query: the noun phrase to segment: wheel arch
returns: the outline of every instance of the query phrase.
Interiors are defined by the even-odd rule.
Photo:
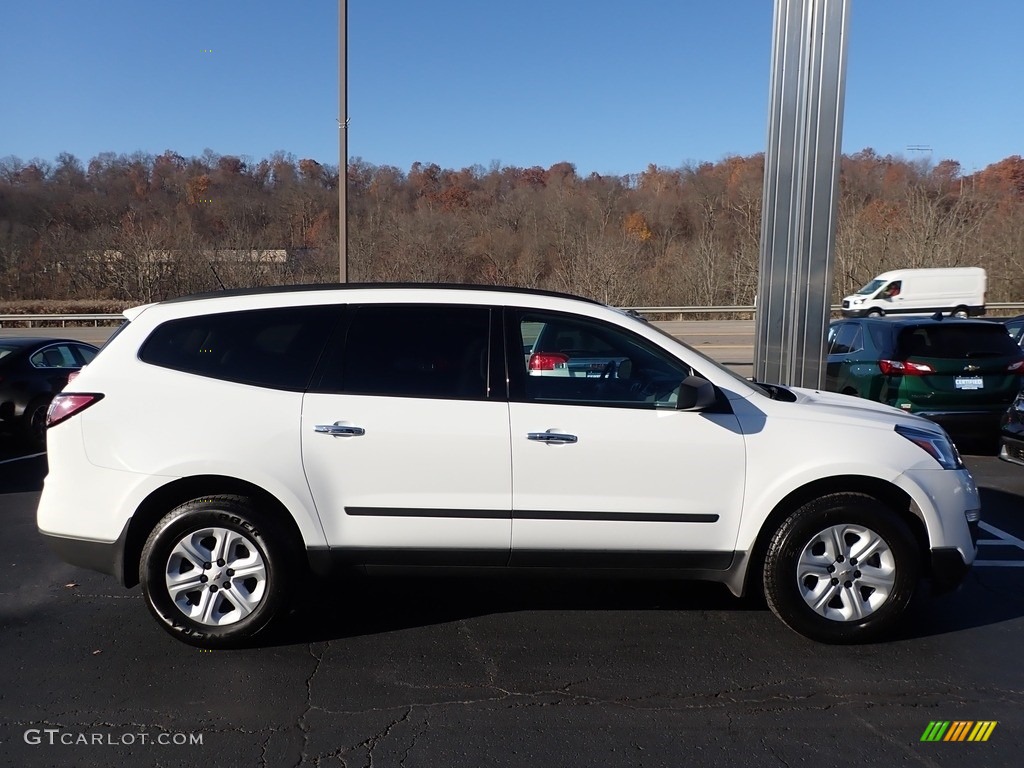
[[[768,515],[759,530],[751,549],[743,582],[743,593],[749,593],[754,589],[759,591],[761,587],[759,578],[771,538],[782,523],[789,515],[811,500],[835,493],[860,493],[876,499],[894,511],[912,532],[921,556],[922,569],[927,570],[929,545],[927,531],[924,520],[915,513],[911,496],[901,488],[883,479],[859,475],[840,475],[815,480],[795,489],[778,502]]]
[[[143,547],[150,533],[162,517],[179,505],[204,496],[225,495],[243,496],[250,499],[260,513],[270,516],[284,531],[291,540],[291,546],[304,551],[304,541],[299,528],[286,506],[271,493],[250,482],[233,477],[217,475],[202,475],[178,479],[162,486],[144,499],[132,516],[124,543],[122,581],[127,588],[139,584],[139,562]]]

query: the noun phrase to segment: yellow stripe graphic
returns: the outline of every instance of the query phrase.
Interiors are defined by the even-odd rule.
[[[973,730],[968,740],[971,741],[987,741],[998,721],[979,721]]]

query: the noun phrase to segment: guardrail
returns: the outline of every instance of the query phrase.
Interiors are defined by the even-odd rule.
[[[83,326],[105,324],[120,324],[124,317],[120,314],[0,314],[0,328],[12,326],[20,327],[53,324],[49,327]],[[623,309],[645,315],[678,315],[680,320],[685,315],[753,314],[756,308],[752,305],[738,305],[734,306],[688,306],[666,307],[627,307]],[[989,303],[986,307],[988,314],[1005,312],[1016,313],[1024,312],[1024,302]],[[830,309],[834,313],[841,311],[841,305],[832,305]]]
[[[624,310],[636,312],[642,315],[678,315],[678,319],[682,320],[684,315],[695,315],[746,314],[753,315],[756,309],[754,305],[738,306],[690,306],[668,307],[628,307]],[[1009,313],[1014,314],[1024,312],[1024,302],[998,302],[986,304],[987,314],[999,316],[1003,313]],[[841,310],[841,305],[836,304],[830,307],[832,314],[838,314]]]
[[[0,314],[0,327],[6,327],[12,325],[19,327],[33,327],[37,324],[44,326],[51,323],[54,328],[58,323],[61,328],[70,325],[74,327],[91,325],[95,327],[101,323],[105,324],[120,323],[124,321],[123,315],[119,314]]]

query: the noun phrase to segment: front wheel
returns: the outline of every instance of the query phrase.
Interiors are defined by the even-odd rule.
[[[872,497],[853,493],[837,493],[808,502],[787,518],[771,538],[764,566],[764,588],[769,607],[788,627],[814,640],[830,643],[858,643],[877,639],[891,630],[908,607],[920,576],[920,557],[910,531],[891,509]]]
[[[264,519],[246,498],[234,496],[213,496],[190,501],[176,508],[161,519],[149,536],[141,553],[140,580],[145,599],[151,612],[168,632],[186,643],[205,648],[225,648],[247,641],[270,624],[285,608],[288,582],[292,571],[286,539],[268,519]]]

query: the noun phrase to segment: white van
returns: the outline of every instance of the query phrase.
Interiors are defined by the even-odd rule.
[[[986,274],[984,269],[976,267],[934,268],[894,270],[880,274],[856,293],[843,299],[841,312],[844,317],[880,316],[893,314],[908,315],[929,315],[940,311],[962,317],[983,315],[985,311]]]

